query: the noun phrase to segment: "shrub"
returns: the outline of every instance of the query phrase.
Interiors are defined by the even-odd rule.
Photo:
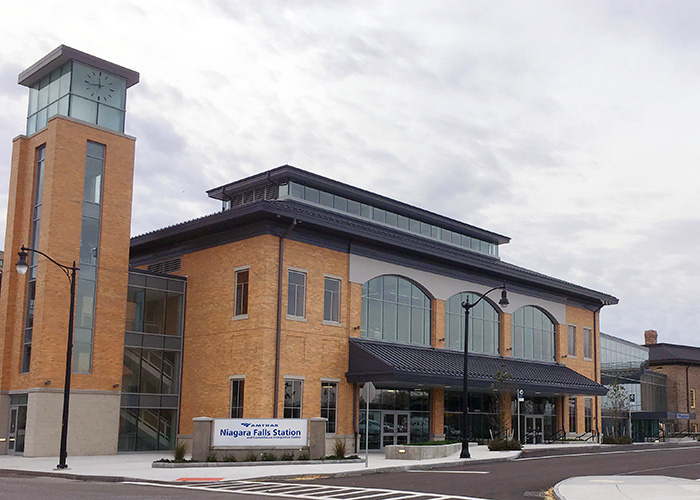
[[[292,453],[283,453],[281,457],[281,461],[293,461],[294,459],[294,454]]]
[[[177,464],[177,462],[183,462],[187,451],[187,442],[181,441],[176,444],[173,452],[174,456],[174,460]]]
[[[205,460],[207,462],[218,462],[216,454],[208,454]]]
[[[347,448],[345,440],[339,438],[335,438],[333,446],[333,457],[340,459],[344,459],[347,452]]]
[[[237,462],[237,459],[234,454],[228,454],[223,457],[223,461],[226,462]]]
[[[602,437],[602,444],[632,444],[632,440],[627,436],[606,436],[608,435]]]
[[[488,442],[488,447],[490,451],[509,451],[520,450],[522,449],[522,445],[519,441],[514,439],[508,440],[500,440],[496,439]]]
[[[263,462],[264,461],[277,461],[277,458],[275,454],[270,452],[266,452],[264,453],[263,453],[261,458]]]
[[[298,460],[301,461],[306,461],[310,460],[310,458],[309,453],[305,451],[301,451],[298,456]]]
[[[248,462],[253,462],[257,460],[257,455],[251,452],[245,457],[245,461]]]

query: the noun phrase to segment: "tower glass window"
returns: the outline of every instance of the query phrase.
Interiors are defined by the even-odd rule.
[[[372,338],[411,344],[429,345],[431,332],[431,299],[416,285],[404,278],[397,276],[382,276],[371,279],[362,286],[362,309],[361,332],[363,337]]]
[[[568,357],[575,357],[576,353],[576,327],[573,325],[568,325]]]
[[[470,310],[469,341],[469,351],[493,354],[498,354],[500,341],[500,316],[498,311],[487,299],[483,299]],[[464,350],[464,321],[465,315],[462,303],[468,300],[472,305],[482,297],[475,293],[463,292],[454,295],[445,302],[445,336],[446,348]]]
[[[306,275],[304,272],[289,270],[288,277],[288,316],[297,317],[301,318],[305,317],[305,303],[306,281]]]
[[[322,382],[321,386],[322,390],[321,397],[321,407],[320,416],[327,419],[326,432],[329,433],[336,433],[337,413],[337,402],[338,382]]]
[[[583,328],[584,334],[584,359],[591,359],[592,355],[592,330],[589,328]]]
[[[302,418],[302,413],[303,385],[303,380],[287,379],[284,386],[284,403],[283,418]]]
[[[249,275],[249,270],[247,269],[241,270],[235,272],[235,301],[234,316],[244,316],[248,314],[248,297]]]
[[[512,342],[513,356],[519,358],[551,361],[555,361],[555,324],[543,310],[533,306],[523,306],[512,314]]]
[[[324,282],[324,321],[335,323],[340,323],[340,289],[341,281],[337,279],[325,277]]]
[[[235,379],[231,379],[231,399],[230,418],[243,418],[243,408],[244,386],[244,379],[239,378]]]

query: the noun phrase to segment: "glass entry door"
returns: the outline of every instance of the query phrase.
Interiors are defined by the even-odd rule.
[[[543,443],[543,416],[525,416],[525,444],[534,444]]]
[[[390,445],[395,445],[406,444],[409,442],[410,428],[410,417],[409,412],[383,412],[382,417],[382,447]]]
[[[26,427],[26,421],[27,405],[10,406],[10,416],[8,438],[8,454],[12,455],[23,454],[24,450]]]

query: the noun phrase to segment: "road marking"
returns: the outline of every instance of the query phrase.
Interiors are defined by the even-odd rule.
[[[645,469],[633,471],[622,473],[619,475],[627,475],[645,472],[655,471],[669,469],[673,469],[677,468],[686,467],[696,466],[700,465],[700,461],[699,463],[684,464],[654,468]]]
[[[223,477],[219,478],[202,478],[182,477],[184,478],[180,478],[176,479],[176,481],[185,482],[201,482],[216,481],[220,481],[224,479]]]
[[[489,474],[489,471],[456,471],[434,470],[409,470],[406,472],[417,473],[431,473],[452,474]]]
[[[597,452],[577,453],[553,455],[538,457],[531,457],[517,458],[516,461],[541,460],[566,457],[576,457],[596,455],[618,454],[635,453],[660,452],[664,451],[687,450],[695,447],[691,445],[689,446],[685,446],[672,448],[654,449],[632,450],[627,450],[603,452]]]
[[[322,485],[279,483],[253,481],[227,480],[229,481],[211,482],[196,484],[184,483],[174,484],[152,483],[144,481],[138,482],[124,482],[128,484],[185,489],[190,490],[242,493],[272,497],[297,498],[315,500],[437,500],[490,500],[485,498],[466,496],[448,495],[420,492],[371,488],[350,487]]]

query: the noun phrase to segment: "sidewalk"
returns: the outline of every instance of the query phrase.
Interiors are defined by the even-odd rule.
[[[283,465],[267,465],[263,462],[257,462],[256,465],[178,468],[151,468],[152,461],[164,458],[173,458],[170,452],[144,453],[132,453],[103,456],[84,456],[68,457],[67,462],[69,470],[55,471],[58,457],[27,458],[19,456],[0,456],[0,470],[32,472],[44,475],[63,476],[91,480],[114,480],[131,479],[172,482],[171,481],[200,479],[205,480],[239,480],[275,477],[361,474],[456,465],[463,463],[478,462],[484,460],[505,460],[517,457],[521,453],[516,451],[490,452],[486,446],[472,445],[470,449],[471,459],[460,459],[458,454],[438,459],[424,460],[387,460],[382,453],[369,453],[369,467],[365,467],[365,463],[290,463]]]
[[[667,500],[676,499],[683,500],[700,499],[700,481],[662,476],[588,476],[571,478],[557,484],[554,489],[555,497],[559,500],[589,500],[594,498],[609,500]]]

